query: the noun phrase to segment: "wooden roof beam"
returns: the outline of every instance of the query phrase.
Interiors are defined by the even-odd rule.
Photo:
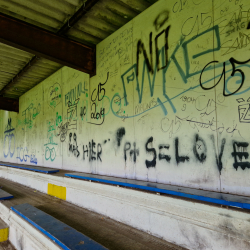
[[[39,57],[43,57],[69,67],[74,68],[83,72],[87,73],[91,75],[95,75],[95,68],[96,64],[95,60],[96,56],[95,52],[95,48],[90,47],[71,40],[53,33],[35,26],[16,19],[0,13],[0,42],[25,51],[32,53]]]
[[[4,97],[0,97],[0,109],[3,110],[10,111],[19,112],[19,99],[15,99]]]

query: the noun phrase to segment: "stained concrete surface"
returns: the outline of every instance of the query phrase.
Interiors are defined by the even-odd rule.
[[[0,245],[0,250],[16,250],[13,246],[9,241],[4,241],[6,242],[1,242]]]
[[[138,250],[155,250],[159,249],[164,250],[183,250],[184,248],[174,245],[163,240],[143,232],[99,214],[77,206],[70,203],[37,191],[31,188],[23,186],[17,183],[1,178],[0,179],[0,186],[6,191],[14,195],[13,199],[2,201],[5,206],[9,207],[19,204],[28,203],[47,213],[70,226],[111,250],[121,250],[125,249]]]

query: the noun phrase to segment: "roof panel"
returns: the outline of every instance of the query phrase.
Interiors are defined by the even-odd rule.
[[[16,6],[20,6],[20,7],[24,8],[30,12],[34,12],[34,14],[38,14],[37,13],[44,15],[46,17],[55,19],[61,22],[63,20],[67,17],[67,15],[59,9],[55,8],[56,5],[54,3],[54,6],[50,5],[47,5],[46,3],[38,1],[34,2],[35,1],[25,0],[12,0],[7,2],[9,2],[9,3],[13,2]],[[52,3],[54,2],[52,1],[51,1]],[[74,12],[70,13],[71,14]]]
[[[0,49],[6,51],[10,51],[8,52],[13,53],[26,57],[32,57],[33,55],[31,53],[20,50],[21,49],[14,48],[8,45],[0,43]]]
[[[82,4],[88,0],[65,0],[65,2],[69,3],[75,6],[78,6]]]
[[[37,22],[37,23],[41,23],[44,25],[51,26],[49,27],[56,28],[60,28],[63,20],[61,21],[58,20],[54,18],[44,14],[40,11],[37,11],[20,4],[18,0],[18,3],[17,3],[10,0],[0,0],[1,8],[5,9],[12,12],[24,17],[28,18]]]
[[[147,8],[158,0],[99,0],[88,12],[84,12],[82,17],[73,27],[69,27],[69,29],[65,35],[74,40],[92,46],[96,45]],[[0,43],[0,90],[7,84],[11,82],[14,77],[15,83],[8,91],[7,89],[4,95],[11,98],[17,98],[30,89],[62,67],[62,65],[43,58],[38,58],[31,54],[11,47]],[[55,33],[59,31],[68,21],[84,4],[88,0],[0,0],[0,12]],[[16,75],[21,73],[26,65],[26,70],[20,76],[15,78]]]
[[[91,34],[89,34],[81,30],[75,28],[71,28],[69,32],[68,31],[67,36],[75,40],[80,42],[87,43],[89,45],[98,44],[102,39]]]

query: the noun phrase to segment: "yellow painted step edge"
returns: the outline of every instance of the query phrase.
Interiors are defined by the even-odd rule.
[[[48,183],[48,191],[47,193],[52,196],[54,196],[61,199],[66,200],[66,187],[54,185],[55,184]]]
[[[0,242],[3,242],[8,240],[9,230],[9,228],[3,228],[5,229],[0,229]]]

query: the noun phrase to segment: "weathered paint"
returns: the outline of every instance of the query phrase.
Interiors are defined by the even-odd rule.
[[[13,195],[12,195],[5,191],[0,188],[0,200],[4,200],[13,198]]]
[[[10,164],[11,163],[7,164],[3,162],[0,162],[1,165],[4,166],[16,168],[27,170],[34,171],[34,172],[51,173],[55,173],[60,171],[57,169],[46,168],[42,167],[38,167],[26,165],[22,165]]]
[[[47,193],[52,196],[54,196],[61,199],[66,200],[66,187],[56,185],[49,183],[48,184],[48,191]]]
[[[249,100],[250,80],[249,61],[249,9],[248,0],[234,1],[187,1],[175,0],[161,0],[106,39],[97,45],[97,75],[91,78],[87,75],[65,67],[38,85],[20,98],[20,114],[0,111],[1,129],[0,160],[15,163],[38,165],[55,168],[159,183],[246,196],[250,196],[249,175]],[[201,213],[197,221],[195,215],[183,224],[180,216],[173,220],[170,215],[177,211],[185,217],[185,203],[181,204],[184,208],[168,210],[165,217],[154,207],[155,214],[148,211],[149,202],[145,205],[142,200],[126,209],[118,194],[115,199],[105,193],[100,201],[98,194],[93,195],[93,190],[74,192],[86,183],[74,180],[71,187],[67,189],[67,200],[86,207],[164,238],[175,241],[178,236],[180,244],[187,244],[191,249],[195,249],[197,231],[205,249],[211,249],[213,244],[219,249],[216,239],[216,230],[221,227],[228,228],[228,222],[233,229],[236,224],[232,218],[218,215],[219,211],[212,211],[221,219],[219,223],[214,220],[212,228],[210,223],[213,216],[207,217],[207,208],[199,206]],[[48,181],[37,180],[31,172],[26,176],[20,175],[16,168],[11,172],[2,171],[6,177],[25,185],[38,187],[46,193]],[[238,238],[237,230],[232,234],[227,230],[220,234]],[[174,235],[164,235],[166,224],[170,232],[179,232]],[[220,249],[229,249],[227,245],[231,240],[227,238]],[[198,214],[193,206],[190,213]],[[49,183],[58,183],[51,177]],[[141,226],[136,222],[141,217]],[[245,224],[250,219],[246,215]],[[236,244],[230,249],[238,249]],[[213,235],[209,235],[210,229]]]
[[[158,2],[106,39],[97,45],[97,76],[90,78],[87,74],[65,67],[35,87],[20,98],[20,113],[0,111],[1,130],[0,160],[15,163],[49,167],[161,183],[249,196],[248,175],[250,164],[247,158],[249,154],[248,117],[250,81],[248,52],[248,16],[243,14],[248,13],[247,0],[239,2],[224,2],[220,5],[215,1],[186,2],[173,0],[169,1],[163,0]],[[236,41],[237,46],[232,45],[230,41]]]
[[[0,242],[3,242],[8,240],[9,230],[9,228],[4,228],[6,229],[0,229]]]
[[[8,240],[9,234],[9,226],[3,221],[1,217],[0,218],[0,242],[3,242]]]
[[[221,250],[228,249],[233,250],[237,249],[246,250],[250,249],[250,234],[249,230],[250,224],[249,214],[240,209],[232,209],[222,206],[213,206],[189,200],[180,199],[155,193],[142,192],[116,186],[112,185],[108,185],[58,176],[49,175],[16,169],[12,169],[0,166],[0,176],[6,176],[5,178],[36,189],[47,194],[47,184],[53,181],[58,185],[67,187],[67,201],[77,205],[107,216],[120,222],[131,226],[173,243],[193,250],[202,248],[208,250],[212,249]],[[31,238],[33,245],[39,242],[48,244],[41,235],[37,234],[33,227],[30,228],[26,226],[17,218],[12,213],[8,214],[8,208],[4,204],[0,203],[0,217],[7,221],[11,220],[10,234],[11,242],[15,242],[14,246],[20,245],[19,240],[22,234],[25,239],[22,243],[26,245],[31,233],[37,237]],[[18,228],[15,222],[23,226]],[[33,249],[44,249],[41,247],[36,247]]]
[[[17,205],[11,207],[11,211],[12,210],[26,221],[28,222],[48,237],[63,249],[66,250],[79,250],[77,249],[85,250],[89,249],[98,250],[103,250],[107,249],[90,238],[81,233],[64,223],[60,221],[40,210],[27,203],[23,204]]]
[[[198,201],[209,202],[211,203],[247,209],[250,209],[250,198],[245,196],[232,195],[228,194],[224,194],[215,192],[199,190],[187,188],[183,188],[176,186],[147,182],[135,180],[131,180],[120,178],[114,177],[100,176],[91,174],[77,173],[66,173],[65,176],[78,179],[94,181],[113,185],[117,185],[123,187],[130,187],[136,189],[143,190],[165,194],[173,195],[177,197],[182,197],[192,199]]]

